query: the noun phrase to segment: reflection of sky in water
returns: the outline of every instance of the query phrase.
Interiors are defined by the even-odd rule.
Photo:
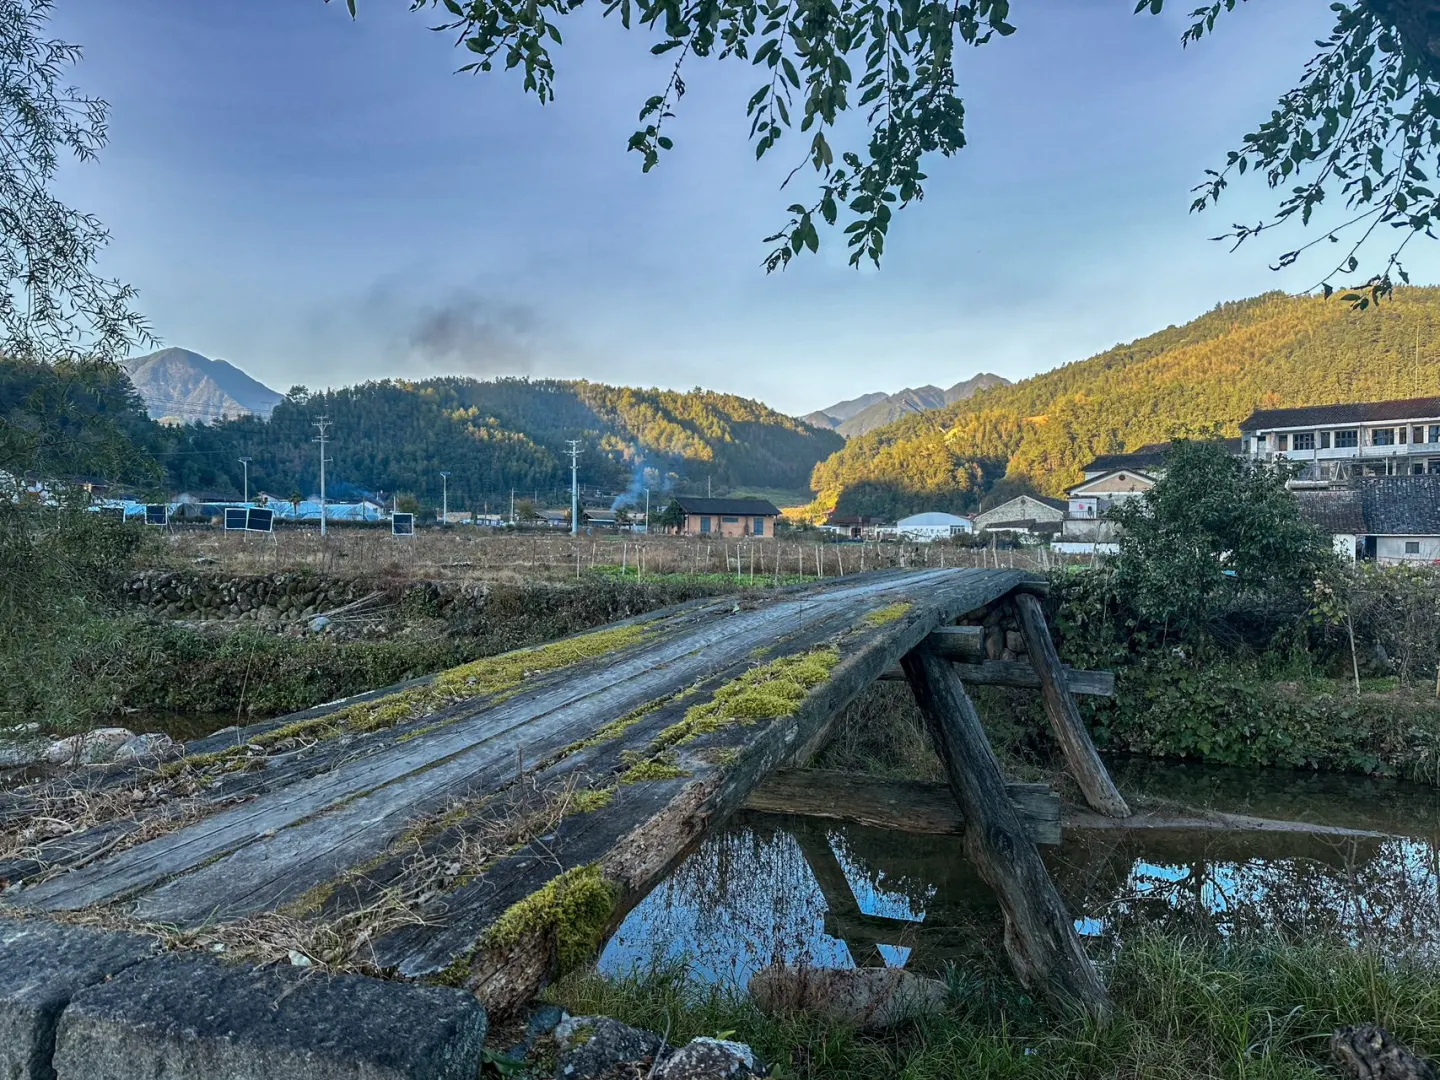
[[[689,957],[697,977],[742,984],[754,970],[776,960],[848,968],[859,962],[937,969],[966,941],[974,943],[984,926],[999,931],[1000,914],[950,838],[916,837],[830,823],[823,828],[780,818],[742,819],[712,836],[631,913],[602,956],[601,969],[613,973],[663,957]],[[1354,840],[1268,834],[1068,834],[1061,849],[1046,849],[1046,860],[1083,936],[1113,942],[1146,926],[1230,934],[1276,929],[1376,948],[1394,955],[1410,952],[1440,953],[1440,858],[1435,841],[1435,790],[1391,786],[1347,801],[1327,789],[1311,799],[1303,816],[1320,813],[1330,823],[1413,832],[1412,836]],[[867,937],[850,945],[831,933],[854,935],[857,924]],[[825,865],[812,870],[806,851]]]

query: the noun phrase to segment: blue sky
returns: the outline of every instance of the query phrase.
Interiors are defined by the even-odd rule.
[[[362,0],[354,23],[340,1],[59,0],[56,30],[87,49],[75,81],[112,103],[111,143],[97,163],[66,169],[61,194],[105,220],[115,235],[103,267],[141,289],[141,307],[165,342],[229,360],[274,387],[337,385],[390,376],[523,374],[741,392],[795,414],[870,390],[955,382],[983,369],[1017,379],[1192,317],[1222,300],[1313,285],[1318,265],[1276,275],[1265,265],[1284,244],[1235,252],[1205,239],[1233,220],[1255,220],[1272,200],[1258,184],[1233,189],[1216,213],[1189,215],[1190,187],[1289,89],[1331,16],[1319,0],[1265,0],[1222,19],[1212,40],[1181,50],[1185,2],[1163,17],[1133,16],[1131,0],[1022,0],[1012,10],[1018,33],[960,58],[970,144],[956,159],[931,161],[926,201],[897,215],[881,270],[850,270],[837,231],[820,254],[768,277],[758,265],[791,197],[777,187],[801,146],[756,165],[743,109],[757,75],[744,63],[696,63],[673,131],[678,147],[648,176],[624,147],[640,103],[663,85],[669,64],[593,7],[576,16],[557,55],[558,101],[542,108],[509,75],[454,75],[464,57],[401,0]],[[1416,281],[1436,280],[1437,254],[1421,250],[1409,263]]]

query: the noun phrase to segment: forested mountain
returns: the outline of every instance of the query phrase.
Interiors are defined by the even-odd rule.
[[[981,390],[1010,384],[1003,377],[988,373],[981,373],[945,389],[930,385],[904,389],[893,394],[870,394],[837,404],[808,415],[804,419],[816,426],[833,429],[846,438],[853,438],[895,421],[906,415],[930,411],[970,398]]]
[[[841,438],[737,396],[701,390],[683,392],[619,388],[580,381],[439,378],[418,382],[387,380],[321,393],[294,387],[266,421],[248,418],[170,430],[162,459],[173,488],[221,493],[238,491],[241,479],[240,457],[250,457],[250,489],[284,497],[296,489],[307,495],[319,489],[315,418],[329,417],[327,487],[332,497],[403,492],[438,501],[442,471],[448,471],[450,506],[456,509],[501,505],[510,493],[548,495],[569,487],[568,439],[580,439],[579,479],[586,486],[621,491],[644,483],[704,490],[708,479],[717,492],[738,486],[803,489],[814,465],[843,444]]]
[[[968,511],[1002,474],[1016,487],[1028,483],[1045,494],[1058,494],[1079,479],[1079,467],[1093,457],[1216,427],[1229,436],[1253,408],[1389,399],[1440,393],[1440,288],[1406,288],[1378,306],[1358,312],[1341,300],[1269,294],[1220,306],[1194,320],[931,413],[908,417],[854,439],[813,471],[814,513],[903,514],[921,509]]]
[[[283,396],[223,360],[213,360],[189,350],[171,347],[126,361],[123,366],[141,397],[151,418],[174,423],[207,422],[251,414],[266,418]]]

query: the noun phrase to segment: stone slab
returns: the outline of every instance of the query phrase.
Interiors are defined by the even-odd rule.
[[[62,1018],[56,1038],[55,1069],[59,1080],[276,1080],[473,1080],[478,1074],[487,1024],[484,1010],[469,993],[448,988],[388,982],[357,975],[326,976],[308,969],[229,965],[206,956],[172,954],[129,968],[108,982],[77,993]]]
[[[57,1025],[62,1013],[75,994],[157,954],[158,945],[150,938],[77,926],[64,926],[36,920],[15,920],[0,918],[0,1080],[51,1080],[54,1076],[51,1062]]]

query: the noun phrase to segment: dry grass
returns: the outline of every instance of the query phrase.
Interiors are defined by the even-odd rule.
[[[242,575],[304,570],[331,576],[512,583],[536,580],[573,580],[593,571],[639,577],[719,575],[756,585],[805,578],[842,576],[879,568],[994,567],[1044,570],[1052,561],[1042,549],[1018,549],[995,552],[948,543],[825,543],[807,534],[745,540],[598,533],[572,538],[569,534],[544,530],[509,532],[454,525],[448,529],[425,529],[410,538],[396,538],[379,529],[338,528],[322,539],[316,529],[283,530],[270,537],[242,537],[211,529],[185,529],[162,535],[147,553],[152,565]]]

